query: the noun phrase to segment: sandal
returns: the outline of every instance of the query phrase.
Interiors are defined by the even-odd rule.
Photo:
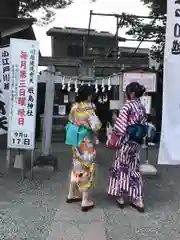
[[[87,201],[82,202],[81,206],[81,210],[82,212],[86,212],[94,208],[94,202],[89,200],[85,200]]]
[[[66,201],[66,203],[72,203],[81,202],[82,200],[82,198],[67,198]]]
[[[87,212],[92,209],[94,208],[94,203],[93,205],[87,206],[81,206],[81,211],[83,212]]]
[[[138,211],[138,212],[143,213],[145,212],[145,208],[143,207],[141,207],[133,203],[130,204],[131,206],[132,207]]]
[[[117,206],[121,209],[124,209],[125,205],[125,201],[124,203],[122,203],[117,200],[116,201]]]

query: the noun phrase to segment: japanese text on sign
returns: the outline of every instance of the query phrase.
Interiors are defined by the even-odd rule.
[[[3,78],[4,90],[8,90],[9,89],[10,73],[10,61],[9,52],[5,50],[2,53],[2,62]]]
[[[34,84],[33,79],[35,71],[35,53],[36,53],[35,49],[32,49],[30,52],[30,62],[29,66],[30,64],[29,75],[30,75],[29,78],[28,96],[27,107],[27,116],[33,116],[34,113],[33,112],[35,102],[34,93]]]
[[[20,73],[19,90],[19,94],[18,102],[19,106],[18,115],[18,124],[20,125],[24,125],[25,117],[24,119],[25,115],[26,98],[27,76],[27,59],[28,55],[27,52],[21,51],[20,58],[21,59],[20,66]]]
[[[28,132],[21,132],[15,131],[17,132],[11,132],[11,143],[12,147],[13,145],[17,146],[18,144],[19,148],[21,146],[25,146],[23,145],[27,146],[31,145],[31,139],[32,139]]]
[[[39,46],[38,42],[33,40],[29,40],[15,39],[11,38],[11,50],[10,54],[11,58],[11,71],[10,98],[9,117],[8,142],[8,148],[34,149],[36,114],[37,88],[38,61],[39,51]]]
[[[0,48],[0,135],[6,133],[8,128],[8,120],[7,113],[8,115],[9,91],[10,71],[10,58],[9,47],[4,47],[6,48]]]
[[[180,53],[180,24],[176,22],[174,25],[174,33],[173,35],[174,37],[172,46],[171,51],[173,55],[179,55]],[[174,0],[174,2],[175,6],[179,5],[178,7],[175,7],[175,13],[174,13],[176,18],[180,18],[180,4],[180,0]]]

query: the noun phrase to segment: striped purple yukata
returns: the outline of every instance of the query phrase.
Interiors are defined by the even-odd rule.
[[[110,173],[110,178],[109,183],[108,194],[114,196],[120,197],[127,196],[132,200],[138,200],[143,199],[143,184],[141,176],[139,169],[140,161],[140,145],[132,141],[130,141],[127,132],[127,127],[131,125],[135,124],[139,122],[144,122],[146,119],[146,114],[145,109],[139,100],[131,100],[126,102],[116,121],[114,128],[115,132],[120,136],[120,147],[116,150],[115,157]]]

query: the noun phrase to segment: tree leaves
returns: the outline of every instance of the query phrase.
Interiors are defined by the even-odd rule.
[[[43,7],[49,8],[53,8],[51,7],[58,9],[63,8],[72,3],[72,0],[19,0],[21,13],[25,15],[26,15],[27,12],[31,12],[35,10],[37,10]]]
[[[141,0],[141,2],[142,2],[151,9],[151,15],[155,15],[162,16],[165,14],[166,14],[167,10],[167,0]]]
[[[167,0],[141,0],[143,3],[151,9],[150,16],[154,17],[155,21],[151,20],[150,19],[149,23],[145,23],[144,21],[140,21],[136,24],[131,27],[127,32],[127,34],[138,40],[154,40],[154,45],[152,46],[151,53],[152,58],[156,60],[158,62],[162,62],[164,56],[165,36],[166,22],[166,18],[165,16],[166,12]]]
[[[33,12],[40,9],[42,14],[42,17],[40,17],[39,22],[40,25],[44,25],[54,20],[55,16],[55,12],[53,11],[56,9],[61,9],[66,7],[69,5],[74,1],[72,0],[19,0],[19,16],[24,17],[30,17]]]

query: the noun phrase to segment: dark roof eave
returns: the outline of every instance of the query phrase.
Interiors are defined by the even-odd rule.
[[[86,34],[75,34],[64,32],[60,32],[53,30],[51,30],[51,29],[47,31],[46,34],[48,36],[52,37],[56,36],[60,34],[65,35],[77,35],[81,36],[79,35],[84,36],[82,35],[86,36],[88,35]],[[110,36],[105,35],[101,34],[103,35],[98,34],[100,35],[91,34],[90,32],[89,36],[100,37],[109,38],[111,39],[116,37],[114,35]],[[118,37],[119,42],[120,41],[124,41],[125,43],[126,39],[127,38],[119,37]]]
[[[26,25],[32,26],[33,23],[37,21],[36,20],[35,18],[0,18],[0,32],[2,33],[4,31],[8,31],[10,30],[19,27],[17,28],[24,27]]]
[[[37,21],[37,19],[35,18],[4,18],[0,17],[0,21],[9,22],[7,21],[12,22],[28,22],[33,24],[33,23]]]

